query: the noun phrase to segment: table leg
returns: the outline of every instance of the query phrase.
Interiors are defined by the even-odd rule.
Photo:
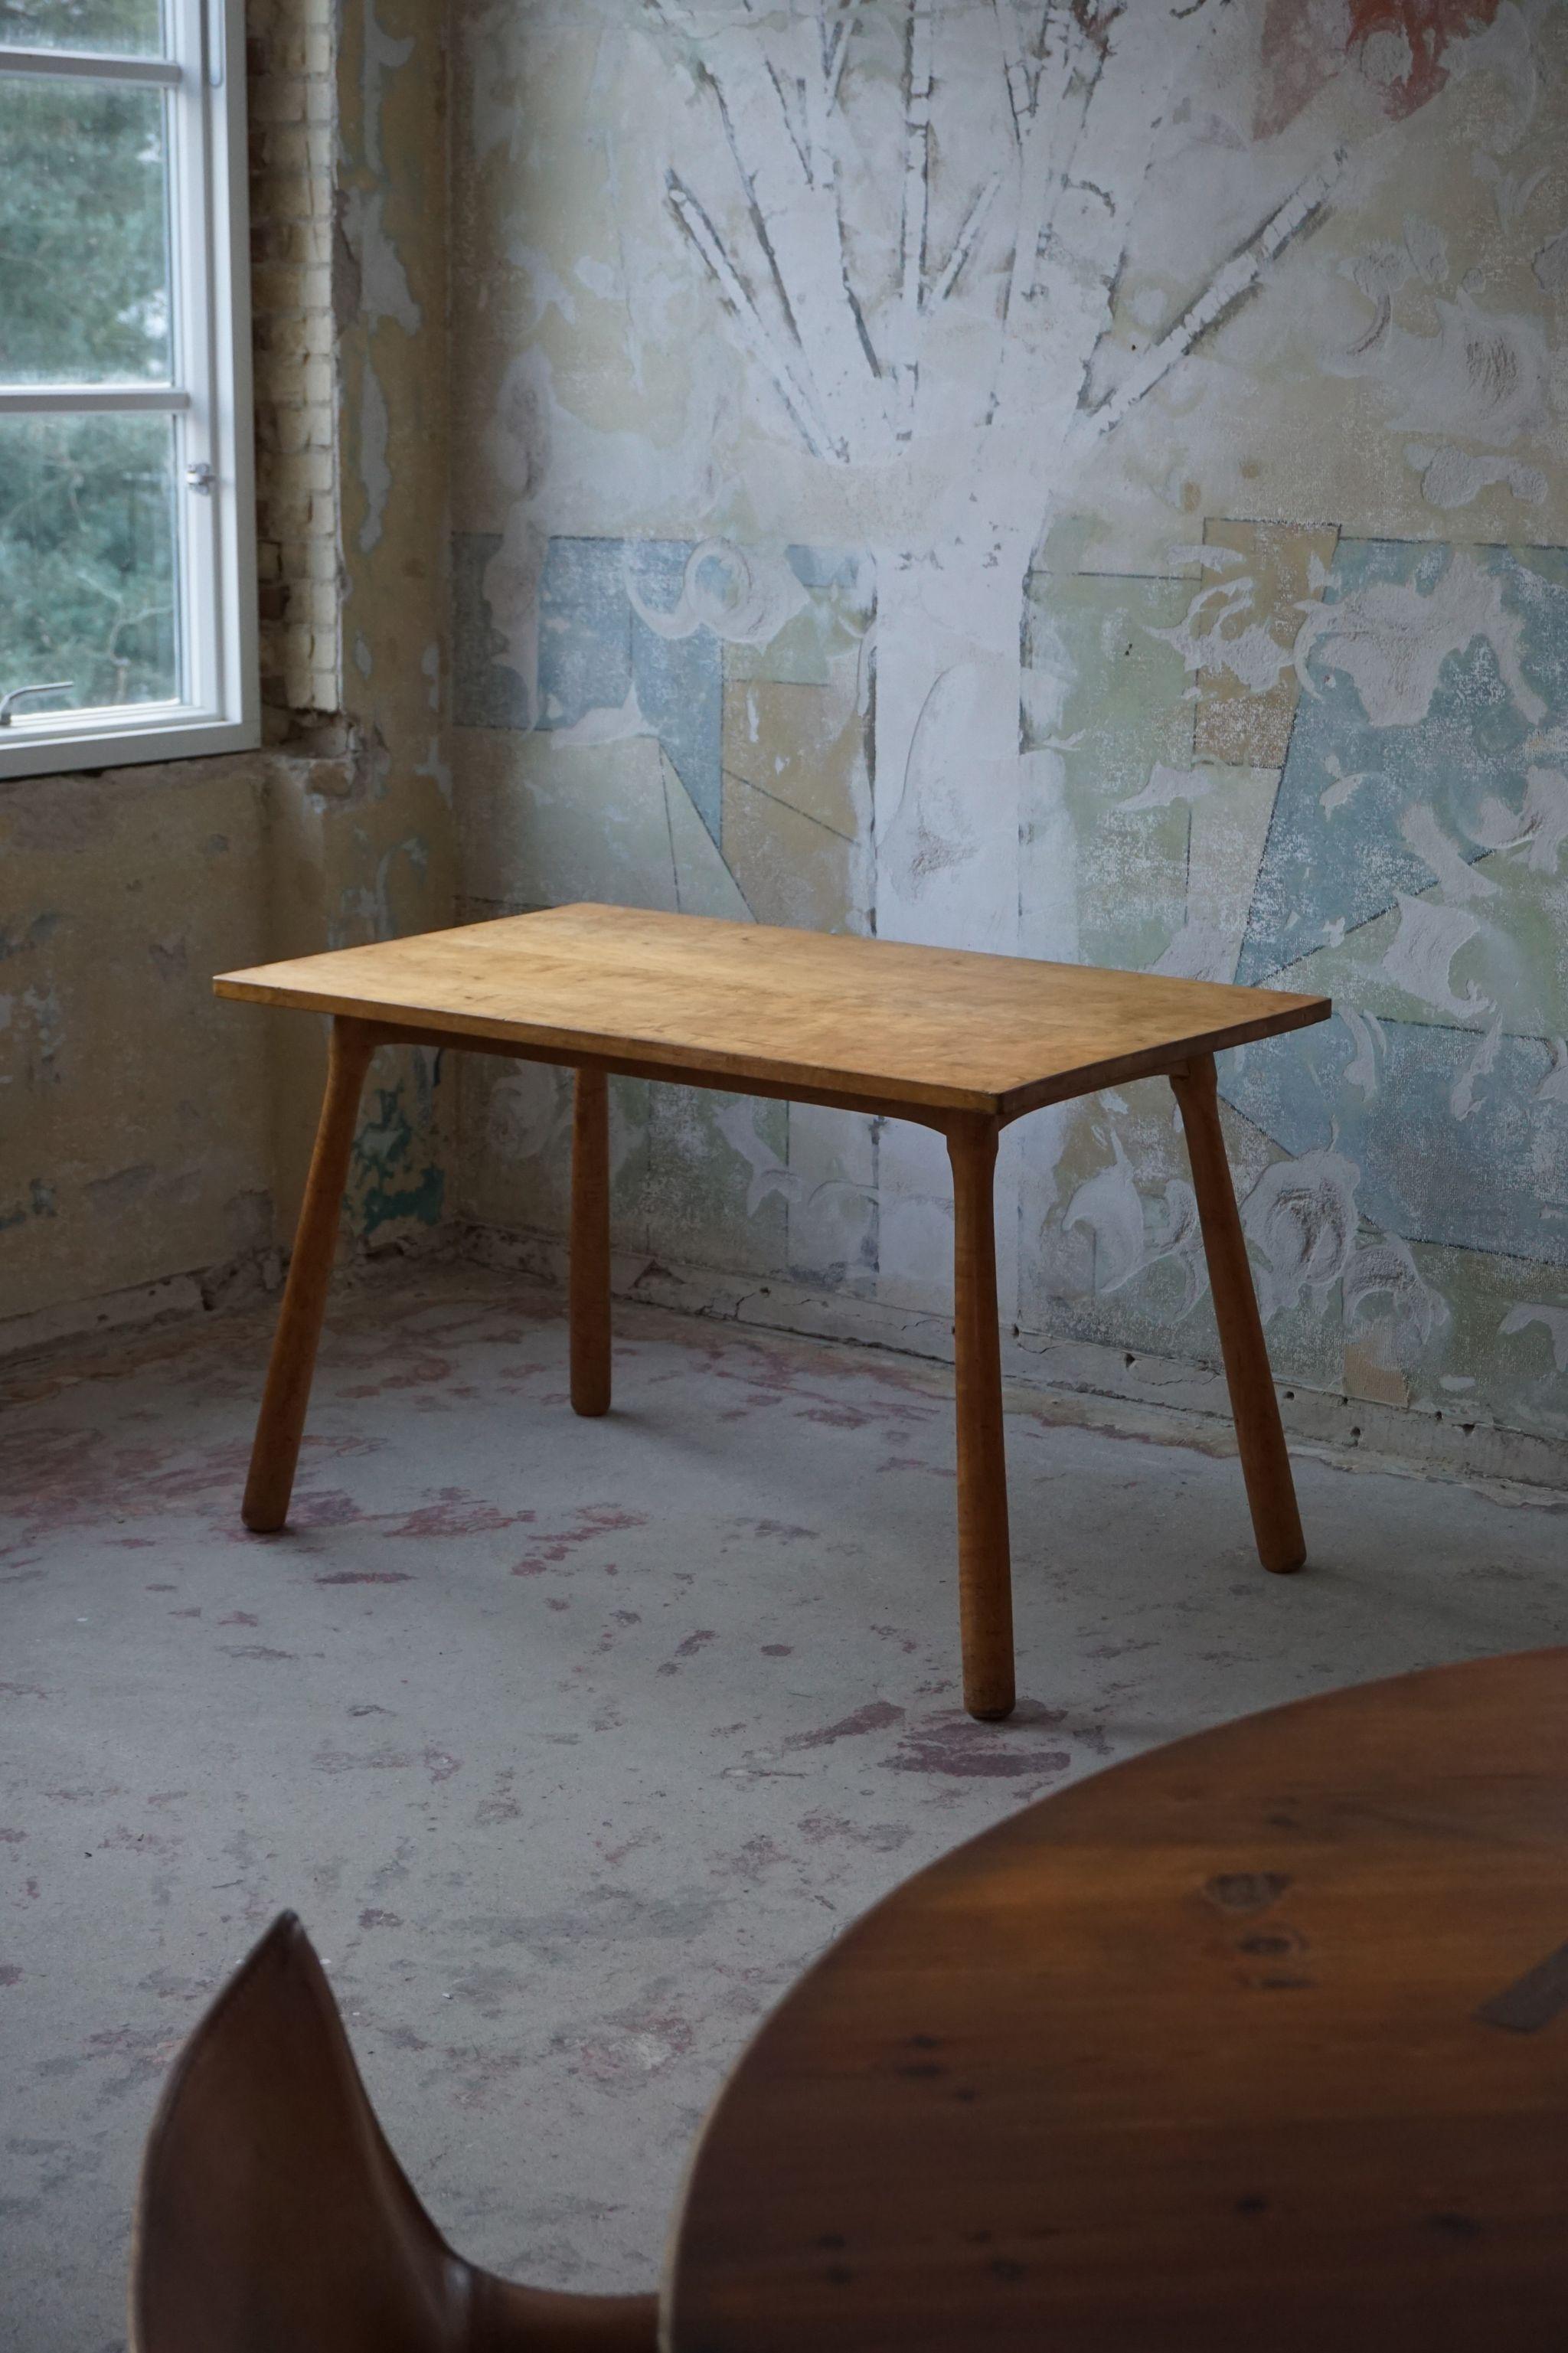
[[[363,1022],[339,1016],[331,1028],[325,1095],[270,1360],[242,1508],[244,1525],[254,1533],[275,1533],[286,1520],[304,1424],[322,1319],[332,1271],[342,1205],[365,1073],[378,1039]]]
[[[606,1075],[601,1069],[578,1068],[574,1086],[569,1293],[571,1403],[577,1415],[593,1418],[608,1412],[611,1401],[609,1168]]]
[[[1293,1483],[1243,1231],[1240,1225],[1218,1113],[1215,1066],[1212,1055],[1196,1057],[1171,1077],[1185,1131],[1243,1473],[1260,1559],[1268,1570],[1285,1574],[1303,1565],[1305,1548]]]
[[[954,1122],[946,1132],[954,1191],[955,1357],[960,1602],[964,1703],[969,1714],[983,1720],[1006,1717],[1015,1704],[1011,1577],[994,1228],[994,1177],[998,1139],[991,1121],[977,1118]]]

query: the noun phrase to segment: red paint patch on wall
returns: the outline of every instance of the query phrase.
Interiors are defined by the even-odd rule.
[[[1448,81],[1444,55],[1450,44],[1492,23],[1501,0],[1349,0],[1343,52],[1322,42],[1313,12],[1303,7],[1300,0],[1270,0],[1262,35],[1261,57],[1264,82],[1254,125],[1254,137],[1269,137],[1286,127],[1348,63],[1374,70],[1384,112],[1391,121],[1404,119],[1428,102]]]

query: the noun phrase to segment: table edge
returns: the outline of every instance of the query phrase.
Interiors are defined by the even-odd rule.
[[[1181,1067],[1188,1060],[1327,1020],[1334,1009],[1328,997],[1300,997],[1281,1009],[1162,1044],[1105,1058],[1002,1090],[911,1081],[890,1082],[885,1071],[828,1071],[819,1065],[779,1060],[764,1065],[713,1049],[674,1049],[668,1040],[636,1039],[448,1011],[435,1011],[226,974],[214,976],[213,993],[221,999],[273,1006],[364,1022],[389,1033],[389,1041],[455,1043],[558,1063],[598,1065],[620,1074],[867,1109],[885,1115],[980,1114],[1005,1125],[1039,1107]]]

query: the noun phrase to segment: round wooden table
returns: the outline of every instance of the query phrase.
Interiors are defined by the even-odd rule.
[[[1568,1649],[1416,1673],[1277,1709],[1146,1755],[1046,1799],[910,1881],[832,1947],[760,2032],[721,2096],[692,2164],[666,2291],[669,2353],[878,2353],[878,2348],[1044,2348],[1044,2353],[1347,2353],[1347,2348],[1563,2348],[1568,2342]]]

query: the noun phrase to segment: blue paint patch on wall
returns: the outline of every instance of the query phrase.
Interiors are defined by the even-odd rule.
[[[721,813],[722,640],[703,627],[682,638],[663,638],[647,625],[628,604],[631,669],[638,705],[688,791],[716,846],[719,842]],[[622,542],[623,586],[629,575],[644,606],[657,612],[670,612],[680,601],[687,563],[694,549],[692,542]],[[552,566],[547,560],[545,576],[547,596]],[[552,542],[551,556],[558,546],[584,543]]]
[[[1546,707],[1542,717],[1521,711],[1491,642],[1479,635],[1443,660],[1426,713],[1413,724],[1373,725],[1352,676],[1336,662],[1331,638],[1314,649],[1306,666],[1312,691],[1301,693],[1236,978],[1252,985],[1331,941],[1331,925],[1352,931],[1393,905],[1399,893],[1417,894],[1433,887],[1434,872],[1405,843],[1400,821],[1412,806],[1428,805],[1459,855],[1471,861],[1484,854],[1482,807],[1489,798],[1518,808],[1526,791],[1526,768],[1554,754],[1527,748],[1538,735],[1568,725],[1568,551],[1489,547],[1460,551],[1500,584],[1503,611],[1520,624],[1520,666],[1527,685]],[[1457,553],[1446,544],[1342,541],[1323,600],[1328,608],[1381,582],[1431,595]]]
[[[802,585],[807,588],[824,590],[837,588],[847,592],[865,593],[864,572],[868,559],[858,554],[793,543],[784,549],[785,559]]]
[[[1549,1044],[1535,1039],[1502,1037],[1491,1070],[1473,1079],[1473,1103],[1465,1117],[1456,1116],[1453,1098],[1482,1039],[1476,1030],[1385,1020],[1375,1093],[1370,1101],[1344,1079],[1355,1046],[1343,1022],[1334,1021],[1295,1037],[1220,1058],[1221,1091],[1225,1099],[1293,1156],[1331,1145],[1360,1167],[1357,1209],[1372,1226],[1404,1238],[1561,1264],[1568,1263],[1568,1167],[1563,1106],[1535,1099],[1553,1060]]]
[[[617,540],[557,539],[550,541],[539,588],[539,726],[547,732],[577,724],[591,710],[615,710],[626,702],[633,683],[632,637],[633,617],[626,588],[623,543]]]
[[[491,620],[484,591],[484,573],[501,543],[497,534],[458,534],[454,539],[455,713],[458,725],[555,732],[574,726],[594,711],[620,712],[633,693],[647,733],[657,738],[717,844],[721,807],[722,645],[706,628],[667,638],[646,624],[634,607],[630,586],[655,613],[676,607],[694,542],[558,537],[548,543],[539,587],[537,721],[531,711],[527,681],[502,658],[504,645]]]

